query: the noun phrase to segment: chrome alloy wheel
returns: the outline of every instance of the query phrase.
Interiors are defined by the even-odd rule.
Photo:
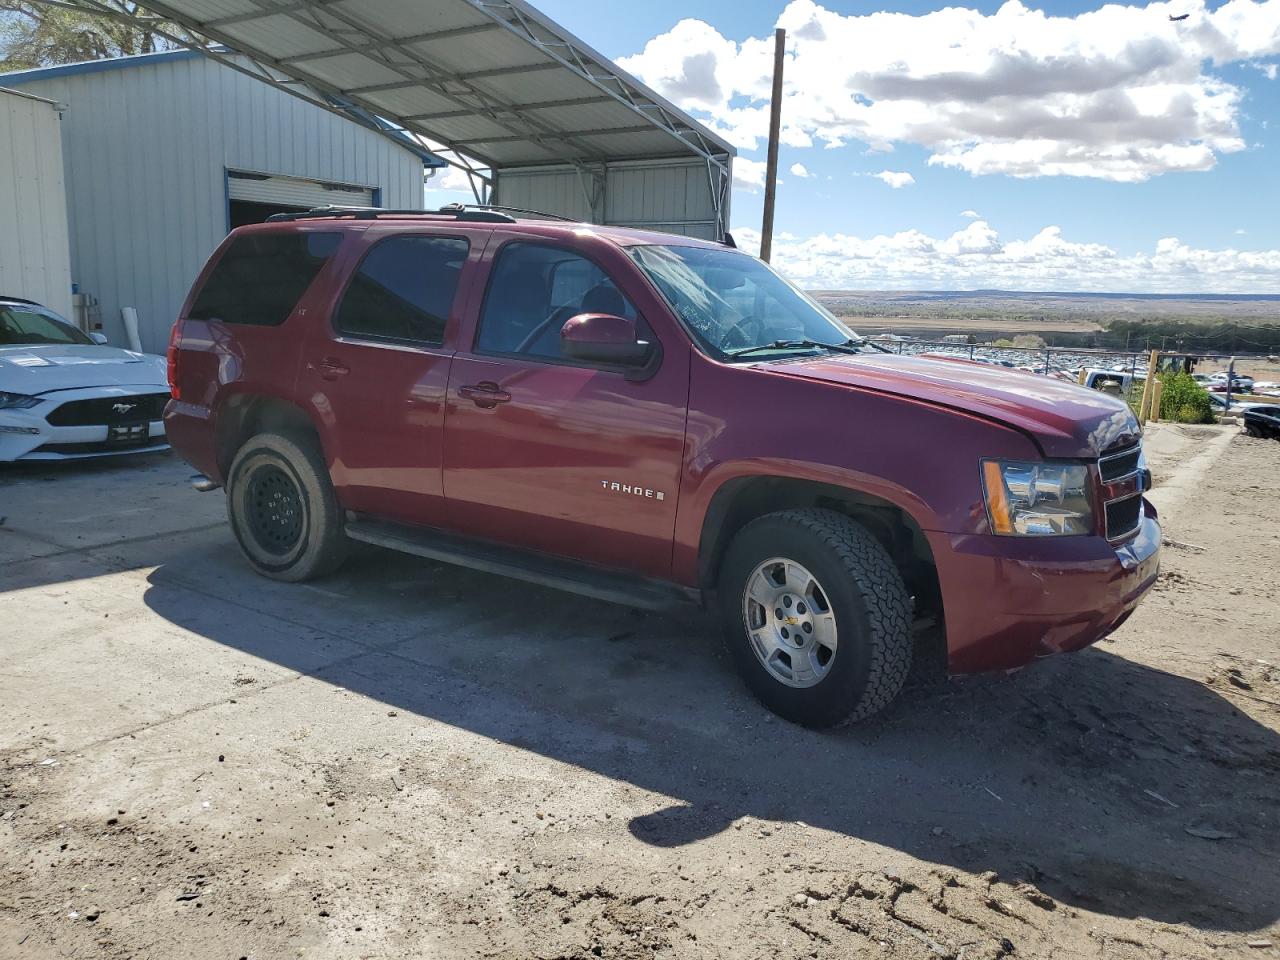
[[[760,563],[747,578],[742,601],[744,625],[756,656],[774,678],[787,686],[801,688],[814,686],[826,676],[834,663],[837,647],[837,627],[833,611],[819,582],[805,567],[790,559],[773,558]]]

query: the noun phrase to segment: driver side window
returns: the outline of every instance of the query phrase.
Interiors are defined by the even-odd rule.
[[[582,313],[605,313],[636,319],[636,310],[604,272],[589,260],[569,250],[532,242],[516,241],[507,244],[500,252],[493,269],[482,311],[475,346],[477,352],[561,360],[560,329],[569,318]]]

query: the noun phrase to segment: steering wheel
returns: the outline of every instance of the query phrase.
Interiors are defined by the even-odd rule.
[[[757,340],[748,334],[746,326],[750,318],[742,317],[722,332],[718,346],[723,350],[730,350],[754,345]],[[759,333],[759,324],[757,323],[755,332]],[[737,344],[730,341],[736,340]]]
[[[520,353],[530,352],[533,345],[537,343],[548,330],[558,323],[561,327],[572,316],[576,315],[573,309],[568,304],[555,309],[546,319],[538,323],[522,340],[518,345],[515,352]]]

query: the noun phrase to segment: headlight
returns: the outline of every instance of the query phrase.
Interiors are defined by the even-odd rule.
[[[985,498],[992,529],[996,534],[1022,536],[1052,536],[1090,534],[1094,531],[1093,516],[1088,494],[1089,474],[1085,465],[987,460],[982,463]]]
[[[27,409],[38,405],[42,400],[38,397],[0,391],[0,409]]]

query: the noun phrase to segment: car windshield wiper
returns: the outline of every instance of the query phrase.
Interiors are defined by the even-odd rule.
[[[837,352],[849,354],[859,354],[861,350],[856,341],[850,340],[835,344],[825,343],[807,339],[793,339],[789,340],[776,340],[770,343],[756,345],[725,352],[728,359],[735,359],[757,353],[794,349],[812,349],[831,350]]]

